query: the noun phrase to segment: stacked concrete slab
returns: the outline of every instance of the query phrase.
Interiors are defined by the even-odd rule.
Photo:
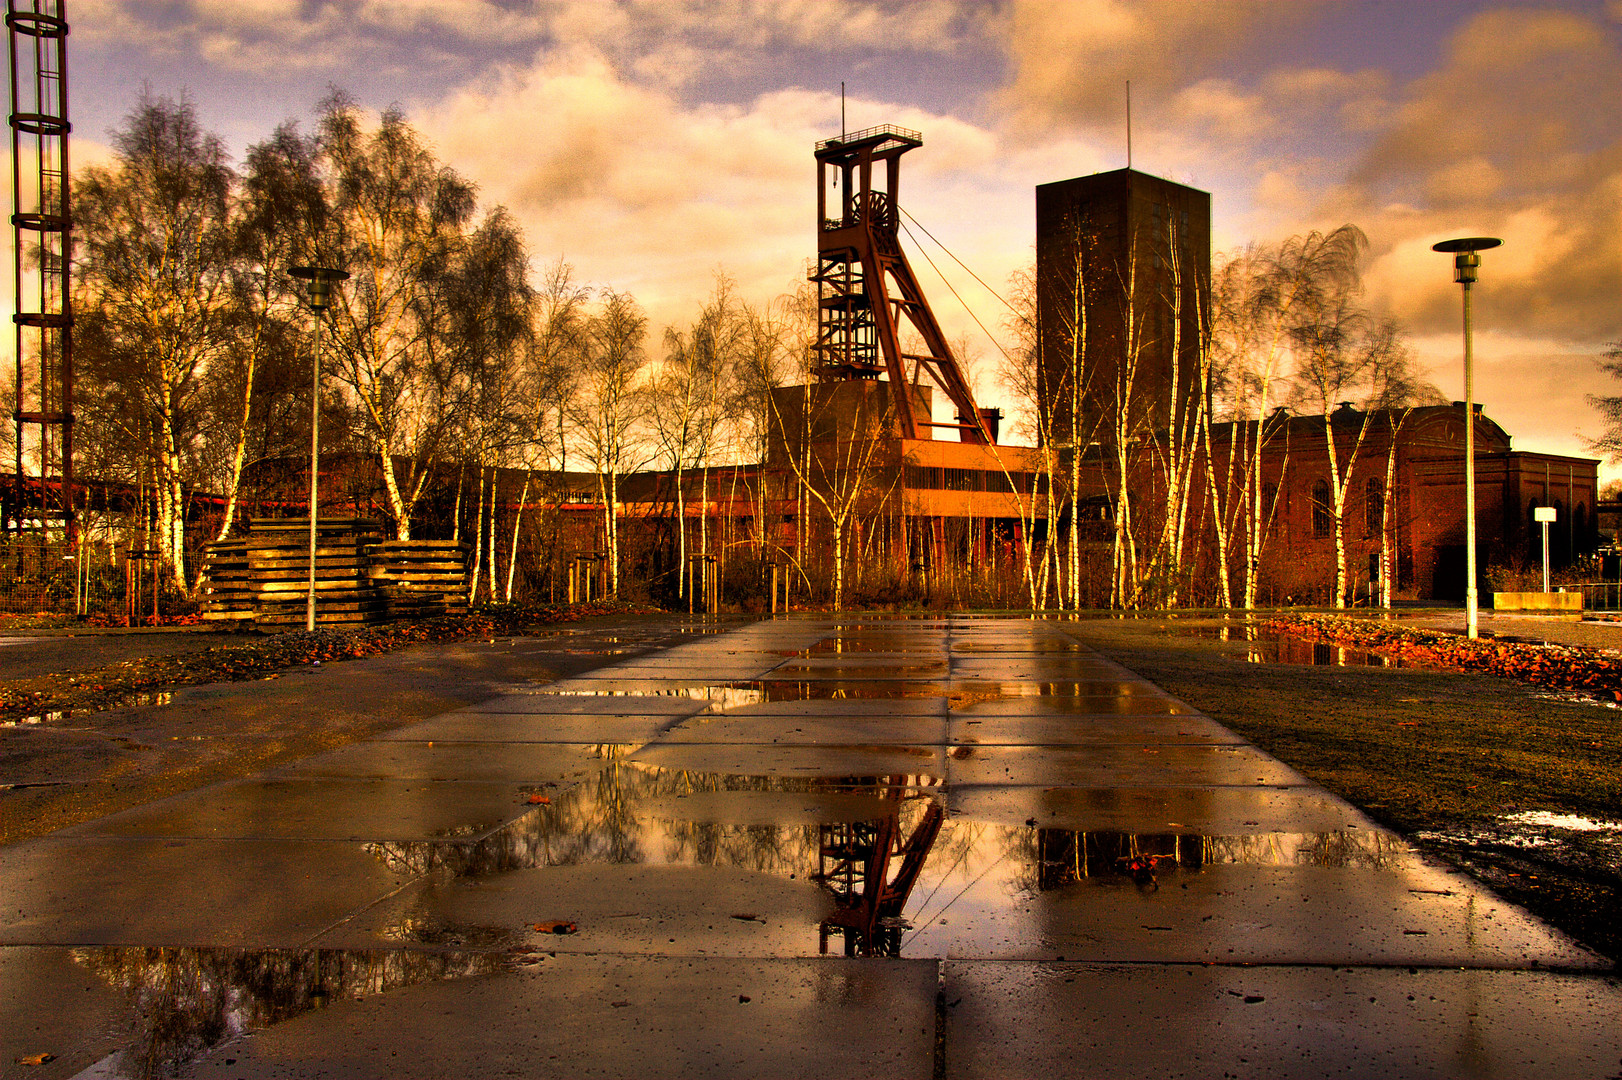
[[[322,625],[358,625],[466,611],[467,605],[465,577],[466,546],[454,541],[385,541],[376,522],[358,518],[322,518],[317,521],[315,560],[316,622]],[[204,618],[213,621],[250,621],[263,626],[303,624],[310,585],[310,539],[308,518],[260,519],[251,522],[248,538],[210,545],[204,556]]]

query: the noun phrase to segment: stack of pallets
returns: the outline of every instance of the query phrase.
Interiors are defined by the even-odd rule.
[[[389,620],[425,618],[439,615],[466,613],[468,606],[466,575],[468,546],[457,541],[433,540],[377,541],[368,547],[371,582],[383,596]]]
[[[209,545],[204,552],[204,607],[202,618],[211,621],[253,620],[254,616],[254,598],[246,539],[220,541]]]
[[[377,523],[359,518],[318,518],[315,560],[316,622],[321,625],[365,624],[385,620],[384,600],[371,585],[366,547],[380,539]],[[251,524],[247,547],[256,622],[265,625],[296,625],[305,622],[310,570],[309,519],[255,519]]]

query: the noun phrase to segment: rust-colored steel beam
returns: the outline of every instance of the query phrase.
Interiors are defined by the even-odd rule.
[[[889,381],[899,428],[904,438],[918,439],[922,428],[939,426],[959,428],[964,441],[984,444],[992,441],[967,382],[899,244],[899,157],[923,144],[919,132],[885,125],[822,141],[815,148],[818,178],[818,264],[810,279],[818,284],[819,323],[816,347],[823,380],[876,379],[882,372]],[[909,385],[919,383],[924,375],[944,392],[956,408],[959,423],[940,425],[917,415]],[[901,351],[900,332],[909,323],[923,341],[923,353]],[[875,187],[875,173],[882,170],[882,187]]]

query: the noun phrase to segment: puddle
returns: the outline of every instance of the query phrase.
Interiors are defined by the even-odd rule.
[[[1526,811],[1505,816],[1502,821],[1517,826],[1530,826],[1588,832],[1622,832],[1622,822],[1601,821],[1570,814],[1564,814],[1541,811]]]
[[[1613,879],[1622,873],[1622,822],[1547,811],[1522,811],[1476,826],[1444,831],[1418,832],[1415,838],[1465,850],[1493,850],[1605,879]]]
[[[95,1075],[145,1078],[176,1075],[189,1061],[228,1040],[339,1001],[365,998],[422,982],[467,978],[507,970],[525,961],[521,953],[459,953],[398,950],[356,951],[321,949],[258,950],[141,947],[104,947],[72,949],[73,960],[124,994],[130,1039],[125,1048],[93,1069]]]
[[[1245,655],[1232,657],[1247,663],[1307,666],[1414,668],[1420,666],[1407,659],[1391,657],[1367,650],[1343,647],[1249,624],[1209,625],[1169,628],[1167,634],[1246,645]]]
[[[40,714],[11,719],[0,720],[0,728],[36,725],[70,719],[77,715],[93,714],[120,708],[157,706],[172,704],[173,692],[163,691],[159,692],[141,692],[121,696],[96,709],[69,709],[48,711]]]
[[[631,919],[671,924],[673,951],[737,948],[744,924],[771,923],[775,955],[842,954],[936,959],[957,948],[994,947],[1040,895],[1077,888],[1149,893],[1195,881],[1215,871],[1244,876],[1277,867],[1388,869],[1408,855],[1400,840],[1375,830],[1209,836],[1192,833],[1090,832],[1000,824],[947,814],[941,785],[921,776],[811,778],[747,776],[654,768],[620,758],[587,782],[552,797],[554,801],[480,841],[370,844],[365,849],[395,869],[447,874],[447,886],[388,917],[377,929],[385,942],[426,946],[526,940],[527,921],[507,915],[501,904],[522,902],[528,913],[537,894],[553,899],[582,870],[617,866],[657,871],[704,868],[768,876],[802,891],[778,894],[756,885],[757,893],[792,898],[790,910],[772,911],[759,900],[739,926],[687,926],[682,920],[707,899],[684,893],[649,902],[646,874],[579,894],[564,915],[580,924],[581,936],[556,943],[556,949],[637,951],[617,936]],[[820,889],[822,915],[805,914],[807,882]],[[1088,893],[1065,897],[1063,903],[1092,903]],[[534,877],[551,868],[564,876]]]

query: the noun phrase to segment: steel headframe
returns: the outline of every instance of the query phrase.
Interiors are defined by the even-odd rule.
[[[58,524],[71,544],[76,537],[73,492],[73,409],[72,318],[70,284],[71,240],[68,96],[66,40],[69,30],[62,0],[8,0],[6,22],[9,34],[13,211],[15,374],[13,417],[16,441],[15,481],[3,526],[21,532],[36,509],[41,533]],[[38,498],[31,497],[25,464],[30,448],[38,458]],[[33,154],[33,169],[24,169],[24,152]]]
[[[810,278],[818,284],[819,322],[816,350],[822,380],[876,379],[882,371],[887,377],[902,438],[919,439],[921,427],[944,427],[960,431],[963,441],[984,444],[992,441],[964,376],[900,246],[898,188],[900,155],[923,144],[919,133],[887,124],[816,143],[815,153],[818,164],[818,263]],[[946,394],[956,408],[957,423],[939,424],[917,415],[911,389],[925,375]],[[902,319],[910,323],[923,343],[921,353],[903,353],[900,341]],[[884,165],[883,190],[874,189],[874,163]],[[828,195],[831,183],[837,186],[837,202],[831,214]]]

